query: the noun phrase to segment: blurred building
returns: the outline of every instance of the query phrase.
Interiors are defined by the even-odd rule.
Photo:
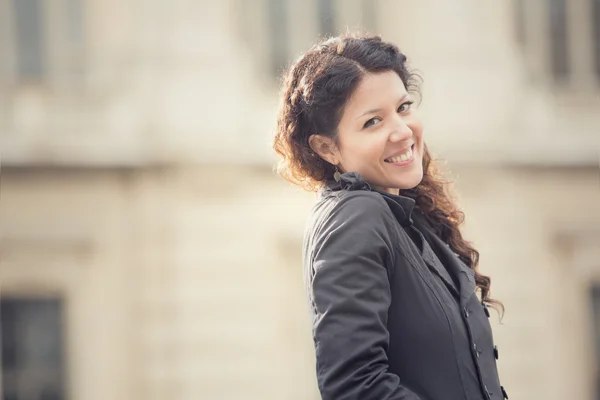
[[[504,301],[507,311],[502,325],[492,316],[502,381],[512,399],[598,399],[600,347],[600,2],[593,0],[514,0],[510,2],[354,0],[196,0],[0,0],[0,87],[1,220],[0,306],[3,398],[23,400],[238,399],[317,399],[312,341],[301,277],[300,247],[305,219],[315,198],[282,182],[271,170],[275,160],[270,148],[277,94],[277,75],[319,36],[363,27],[399,45],[424,78],[421,112],[431,148],[447,162],[467,216],[465,232],[481,252],[481,270],[493,278],[492,296]]]

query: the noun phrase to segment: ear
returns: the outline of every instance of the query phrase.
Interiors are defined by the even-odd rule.
[[[317,134],[314,134],[309,137],[309,144],[312,150],[317,154],[323,159],[327,161],[333,165],[337,165],[339,162],[339,152],[335,144],[333,139],[329,137]]]

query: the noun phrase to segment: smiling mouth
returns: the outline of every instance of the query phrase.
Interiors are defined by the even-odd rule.
[[[397,156],[391,157],[384,160],[385,162],[390,163],[398,163],[405,162],[409,160],[413,157],[413,151],[414,143],[406,152]]]

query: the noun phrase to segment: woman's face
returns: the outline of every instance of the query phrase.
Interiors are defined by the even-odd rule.
[[[410,189],[418,185],[423,178],[422,158],[424,149],[422,124],[412,106],[412,102],[400,77],[393,71],[378,73],[370,73],[365,76],[345,106],[338,128],[338,140],[335,153],[339,172],[357,172],[375,188],[398,195],[400,189]]]

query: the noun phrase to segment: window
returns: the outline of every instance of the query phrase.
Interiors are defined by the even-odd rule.
[[[63,306],[60,299],[33,298],[1,298],[0,303],[0,313],[2,352],[2,382],[3,400],[65,400],[64,377],[63,336]]]
[[[83,71],[84,67],[85,33],[83,0],[59,0],[55,1],[33,0],[11,0],[6,2],[7,10],[7,18],[11,19],[12,34],[7,36],[13,39],[13,43],[5,47],[13,50],[8,55],[7,70],[11,71],[11,79],[22,82],[33,82],[37,83],[54,79],[61,81],[79,77]],[[9,40],[5,37],[0,36],[0,40]]]
[[[376,8],[373,0],[362,0],[361,7],[362,19],[361,23],[362,27],[371,32],[375,34],[377,25]]]
[[[593,30],[593,38],[592,38],[594,49],[595,73],[599,81],[600,79],[600,0],[589,0],[592,1],[592,12],[591,14]]]
[[[44,28],[42,14],[42,0],[12,0],[13,17],[15,26],[15,34],[17,57],[18,74],[21,78],[30,79],[38,79],[42,77],[46,68],[45,63],[43,39],[43,34]]]
[[[554,89],[565,90],[571,94],[597,91],[600,84],[600,0],[580,0],[576,1],[560,0],[531,1],[525,0],[513,0],[513,14],[515,30],[515,42],[522,47],[524,58],[532,78],[536,81],[543,81]]]
[[[596,355],[597,371],[600,371],[600,289],[600,285],[592,286],[591,293],[591,297],[593,317],[594,336]],[[596,399],[600,399],[600,372],[596,378]]]
[[[75,46],[81,45],[84,36],[83,17],[82,0],[66,0],[64,4],[64,10],[66,17],[66,35],[71,44]]]
[[[551,53],[551,65],[553,76],[558,80],[562,80],[568,77],[569,71],[569,57],[567,45],[568,38],[567,34],[566,11],[566,7],[565,0],[549,0],[549,17]]]
[[[323,36],[328,36],[335,35],[336,29],[336,25],[334,9],[334,0],[318,0],[318,13],[320,34]]]
[[[515,38],[518,44],[525,45],[526,38],[525,29],[525,0],[515,0],[514,7],[515,29]]]
[[[85,31],[84,26],[84,17],[83,0],[64,0],[62,13],[65,19],[62,34],[64,38],[64,46],[69,57],[65,64],[66,73],[73,75],[81,75],[84,70]]]
[[[288,32],[287,28],[288,24],[288,17],[289,0],[268,0],[268,18],[270,29],[269,36],[271,43],[270,49],[271,71],[274,76],[279,76],[282,72],[288,60]]]
[[[293,0],[265,0],[264,7],[260,11],[248,12],[249,7],[256,7],[256,2],[249,0],[237,0],[240,7],[240,17],[244,26],[241,32],[250,31],[248,37],[243,38],[256,48],[256,53],[263,58],[259,62],[268,69],[272,77],[280,77],[284,69],[292,59],[308,49],[318,38],[328,37],[338,34],[341,26],[348,25],[351,30],[359,26],[368,31],[375,32],[377,24],[377,8],[375,0],[358,0],[354,2],[344,3],[345,11],[343,15],[335,11],[343,4],[338,0],[317,0],[306,2],[300,2]],[[295,13],[301,9],[301,15],[295,15]]]

